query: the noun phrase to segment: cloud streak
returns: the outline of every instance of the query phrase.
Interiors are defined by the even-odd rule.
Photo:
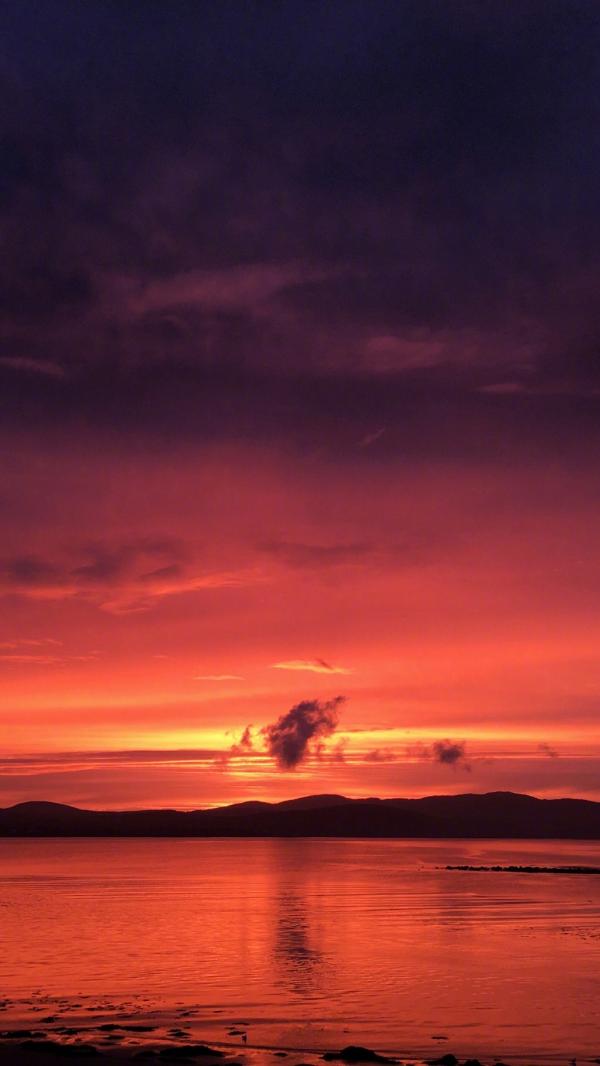
[[[128,613],[148,610],[163,598],[190,592],[239,586],[258,580],[257,572],[226,570],[203,572],[184,556],[182,545],[172,541],[148,538],[118,545],[102,543],[82,546],[68,557],[63,556],[49,557],[33,554],[14,556],[0,561],[0,595],[19,595],[29,599],[54,601],[81,599],[111,613]]]
[[[0,359],[0,368],[6,368],[20,373],[41,375],[47,377],[59,379],[65,377],[65,369],[59,364],[50,360],[35,359],[24,357],[14,357],[2,356]]]
[[[278,662],[271,664],[271,668],[274,669],[301,672],[308,672],[320,674],[329,674],[333,675],[342,674],[349,674],[352,672],[349,668],[333,665],[320,658],[312,660],[289,660]]]
[[[246,680],[242,675],[228,674],[216,674],[212,675],[195,675],[194,680],[214,682],[241,681]]]

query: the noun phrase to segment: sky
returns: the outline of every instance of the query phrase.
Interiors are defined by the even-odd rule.
[[[0,767],[0,805],[43,799],[99,808],[194,807],[331,792],[354,796],[400,796],[500,790],[600,799],[600,301],[600,7],[581,0],[376,0],[248,2],[10,0],[0,7]]]

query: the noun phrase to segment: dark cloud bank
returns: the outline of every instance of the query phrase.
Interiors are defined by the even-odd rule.
[[[4,249],[0,270],[4,327],[0,343],[0,378],[6,417],[24,426],[58,424],[84,416],[86,425],[207,436],[373,444],[361,451],[405,451],[505,450],[511,440],[557,447],[575,439],[597,445],[598,336],[597,277],[600,266],[600,211],[597,198],[600,17],[597,4],[580,0],[433,3],[231,4],[124,5],[110,0],[89,4],[21,0],[0,10],[2,98],[0,212]]]

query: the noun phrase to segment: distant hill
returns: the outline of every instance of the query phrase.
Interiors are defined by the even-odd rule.
[[[184,812],[173,810],[115,811],[91,811],[49,802],[28,802],[0,810],[0,836],[66,836],[261,837],[474,838],[555,838],[600,840],[600,803],[575,799],[544,800],[508,792],[429,797],[418,799],[351,799],[334,795],[310,796],[274,804],[256,801],[215,809]]]

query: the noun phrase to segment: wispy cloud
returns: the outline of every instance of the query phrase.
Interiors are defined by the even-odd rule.
[[[304,569],[324,569],[358,564],[374,553],[374,545],[368,542],[357,542],[330,544],[305,543],[289,541],[275,541],[261,545],[262,550],[274,558],[293,568]]]
[[[381,763],[395,761],[397,756],[394,752],[387,748],[376,748],[367,752],[364,756],[364,761],[372,763]]]
[[[0,756],[0,773],[13,774],[37,774],[44,771],[54,772],[75,771],[108,765],[112,766],[163,765],[170,764],[183,765],[188,764],[210,766],[218,753],[217,749],[204,748],[200,749],[136,749],[47,752]]]
[[[82,599],[112,613],[128,613],[147,610],[163,598],[184,593],[244,585],[259,580],[256,572],[228,570],[206,572],[187,558],[181,545],[173,540],[148,538],[122,544],[100,544],[84,545],[67,556],[46,557],[35,554],[25,554],[0,561],[0,595],[17,594],[31,599],[52,600]]]
[[[214,682],[241,681],[246,679],[241,675],[229,674],[216,674],[212,675],[208,674],[209,675],[194,675],[194,680]]]
[[[10,370],[27,374],[32,374],[56,378],[62,378],[66,376],[64,368],[59,364],[49,360],[45,360],[23,357],[9,357],[5,356],[0,358],[0,368],[5,367]]]
[[[169,278],[140,283],[139,278],[125,277],[111,279],[106,295],[113,309],[116,303],[123,313],[135,317],[173,309],[195,307],[203,310],[227,312],[252,311],[255,315],[285,288],[327,278],[328,272],[305,264],[292,262],[287,264],[259,263],[234,266],[226,269],[194,270],[173,275]]]
[[[87,654],[67,654],[62,651],[62,642],[53,638],[19,638],[14,640],[0,642],[0,665],[15,665],[50,666],[60,664],[91,661],[98,657],[98,652],[91,652]]]
[[[253,756],[261,754],[255,750],[252,732],[252,725],[248,725],[244,729],[241,734],[238,741],[234,742],[227,750],[219,752],[215,758],[214,762],[222,767],[226,768],[232,758],[243,756]]]
[[[283,661],[271,664],[271,668],[275,669],[292,671],[309,672],[320,674],[339,674],[343,675],[352,673],[352,669],[339,666],[333,665],[320,658],[312,660],[291,660]]]
[[[378,429],[365,435],[359,442],[359,447],[365,449],[370,447],[383,437],[386,431],[386,427],[381,427]]]
[[[12,640],[0,642],[0,650],[7,649],[11,650],[20,648],[31,647],[58,647],[62,646],[63,641],[53,638],[17,638]]]

